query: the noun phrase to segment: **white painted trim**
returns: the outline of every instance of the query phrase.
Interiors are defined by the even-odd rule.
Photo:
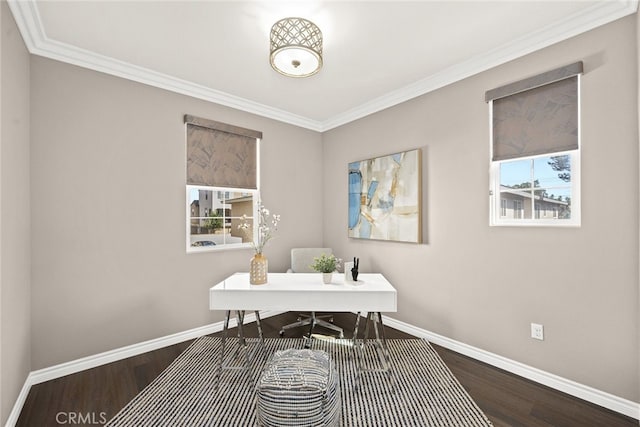
[[[6,422],[5,427],[14,427],[18,420],[18,419],[31,387],[33,384],[30,380],[31,373],[29,374],[19,394]]]
[[[541,384],[630,417],[640,420],[640,403],[631,401],[597,389],[524,364],[484,350],[414,326],[383,315],[383,324],[431,342],[456,352]]]
[[[40,383],[102,365],[155,350],[199,337],[221,331],[223,328],[223,321],[211,324],[155,339],[150,340],[101,353],[31,372],[31,376],[34,382],[31,384],[36,384]],[[261,318],[266,318],[283,313],[280,311],[265,311],[261,313]],[[245,314],[245,323],[255,322],[255,316],[253,312]],[[237,326],[237,322],[235,318],[231,318],[228,326],[232,328]]]
[[[78,359],[35,371],[30,372],[14,405],[6,423],[5,427],[13,427],[18,420],[20,413],[28,395],[31,386],[65,376],[148,352],[217,332],[222,331],[224,321],[215,323],[166,336],[146,341]],[[280,311],[260,311],[261,320],[283,313]],[[253,312],[245,314],[245,323],[255,322],[255,314]],[[230,328],[237,327],[237,322],[236,318],[231,318],[229,324]]]
[[[45,34],[35,0],[7,0],[29,52],[33,54],[68,63],[211,102],[315,131],[324,132],[456,82],[548,46],[636,12],[638,8],[638,0],[621,0],[597,2],[591,7],[483,54],[464,61],[409,85],[376,98],[356,107],[322,121],[312,119],[174,77],[98,54],[48,38]]]
[[[498,355],[414,326],[383,315],[383,321],[385,325],[429,341],[459,353],[563,392],[636,419],[640,419],[640,403],[633,402],[573,381],[558,376]],[[28,376],[9,416],[5,427],[13,427],[17,421],[31,386],[37,384],[141,354],[202,336],[221,331],[223,327],[223,321],[155,339],[142,342],[31,372]],[[280,311],[261,311],[260,316],[264,319],[283,313]],[[247,323],[255,321],[255,315],[249,312],[245,317]],[[237,323],[233,317],[230,321],[230,327],[235,327]]]

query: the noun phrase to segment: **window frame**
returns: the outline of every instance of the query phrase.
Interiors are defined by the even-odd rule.
[[[186,199],[185,203],[186,209],[186,249],[187,253],[215,252],[218,251],[244,249],[253,249],[252,242],[232,243],[222,245],[202,246],[192,246],[191,241],[191,222],[193,217],[191,215],[191,207],[190,194],[192,190],[202,190],[214,192],[237,192],[250,193],[252,197],[252,216],[246,218],[251,220],[253,224],[258,215],[258,202],[260,199],[260,189],[249,189],[226,187],[215,187],[200,185],[192,185],[186,184]],[[252,241],[256,241],[258,237],[258,227],[253,226],[253,230]],[[228,217],[231,219],[241,217]],[[223,216],[223,223],[226,218]]]

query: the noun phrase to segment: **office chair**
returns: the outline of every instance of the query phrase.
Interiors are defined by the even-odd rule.
[[[328,255],[332,254],[332,248],[293,248],[291,251],[291,268],[286,272],[291,273],[309,273],[314,271],[310,266],[314,263],[314,258],[318,257],[322,254]],[[311,325],[309,338],[313,332],[313,328],[317,325],[331,330],[338,333],[340,338],[344,338],[343,329],[331,323],[334,318],[330,315],[316,316],[315,312],[310,312],[310,315],[300,314],[296,322],[283,326],[280,331],[282,337],[287,329]],[[331,321],[322,320],[327,318]]]

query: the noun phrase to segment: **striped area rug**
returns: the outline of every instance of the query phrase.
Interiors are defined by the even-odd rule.
[[[315,338],[311,348],[324,350],[331,355],[339,372],[342,404],[342,426],[492,426],[490,422],[466,392],[427,341],[420,339],[392,339],[388,341],[395,381],[395,391],[391,388],[388,375],[380,372],[367,372],[361,375],[359,385],[356,390],[356,368],[351,340],[343,339],[320,340]],[[221,338],[205,336],[198,339],[188,348],[159,376],[108,422],[106,426],[257,426],[254,386],[268,357],[276,351],[288,348],[303,348],[303,338],[265,338],[266,352],[261,350],[256,340],[249,340],[250,351],[255,351],[252,361],[251,378],[243,370],[223,370],[218,390],[214,385]],[[236,354],[235,338],[227,341],[228,364],[239,363],[244,353]],[[372,367],[377,361],[373,348],[364,352],[363,362]]]

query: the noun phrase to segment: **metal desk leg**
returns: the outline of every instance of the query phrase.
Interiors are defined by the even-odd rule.
[[[381,342],[384,354],[384,357],[387,364],[387,367],[391,368],[390,358],[390,354],[385,334],[384,326],[383,323],[381,313],[377,312],[379,313],[376,313],[378,321],[380,325],[380,328]],[[378,339],[378,334],[377,327],[376,328],[376,336]]]
[[[251,356],[249,352],[247,340],[244,331],[244,324],[245,312],[241,310],[236,310],[237,328],[237,346],[235,352],[235,358],[241,357],[240,352],[244,351],[244,366],[225,366],[224,364],[226,349],[226,343],[228,332],[229,320],[231,315],[231,311],[226,311],[219,360],[217,365],[216,380],[216,388],[220,387],[219,386],[222,370],[237,370],[241,369],[246,371],[249,382],[252,382],[251,371]],[[263,349],[266,355],[266,345],[265,347],[260,321],[259,313],[255,311],[256,315],[256,320],[259,336]]]
[[[363,346],[367,344],[367,342],[369,334],[369,329],[371,320],[372,312],[368,312],[365,324],[365,327],[363,341]]]
[[[379,313],[375,312],[372,315],[372,321],[374,329],[375,337],[374,348],[375,346],[376,354],[378,360],[383,367],[383,369],[387,369],[388,365],[387,364],[386,356],[384,355],[383,346],[381,343],[380,334],[378,326],[379,318]],[[380,354],[382,350],[382,358]]]
[[[254,311],[254,315],[255,313],[257,327],[259,339],[263,347],[265,346],[262,329],[261,326],[261,321],[259,311]]]
[[[375,315],[377,321],[375,325],[376,341],[377,339],[378,344],[381,344],[385,363],[385,367],[384,370],[387,374],[393,390],[395,391],[395,384],[388,345],[386,338],[382,317],[380,312],[376,312]],[[380,325],[380,334],[382,338],[381,341],[379,336],[378,331],[377,323],[381,324]]]
[[[360,320],[361,316],[361,312],[357,312],[356,316],[357,316],[355,325],[354,330],[352,341],[354,349],[357,343],[357,337]]]
[[[256,317],[256,321],[259,339],[263,353],[264,354],[262,355],[266,357],[267,353],[266,352],[266,347],[261,326],[261,321],[259,311],[254,311],[255,317]]]
[[[357,312],[357,316],[353,336],[353,344],[354,358],[356,366],[356,372],[354,388],[357,391],[360,385],[360,377],[362,370],[362,360],[361,362],[363,348],[363,344],[357,342],[359,325],[361,317],[361,312]],[[366,328],[366,320],[365,322],[365,330]]]
[[[245,311],[236,311],[236,316],[238,323],[239,347],[237,348],[242,348],[244,350],[245,360],[246,366],[245,367],[249,379],[251,382],[251,371],[250,373],[251,368],[248,348],[246,340],[244,336],[244,331],[243,327],[244,321],[244,317]]]
[[[364,334],[361,344],[357,342],[357,335],[360,317],[359,312],[354,331],[353,345],[356,364],[356,379],[354,388],[357,390],[360,384],[360,379],[363,372],[384,372],[388,374],[392,389],[395,391],[395,383],[392,373],[392,369],[389,351],[384,330],[384,326],[382,322],[382,317],[380,312],[369,312],[367,315]],[[373,323],[375,339],[371,344],[381,368],[377,368],[363,367],[363,352],[368,339],[370,323]],[[382,330],[379,329],[378,322]]]
[[[222,340],[221,341],[221,345],[219,361],[216,371],[216,389],[218,388],[223,364],[225,349],[226,340],[228,331],[229,320],[230,316],[230,312],[228,309],[226,312],[224,323]]]

